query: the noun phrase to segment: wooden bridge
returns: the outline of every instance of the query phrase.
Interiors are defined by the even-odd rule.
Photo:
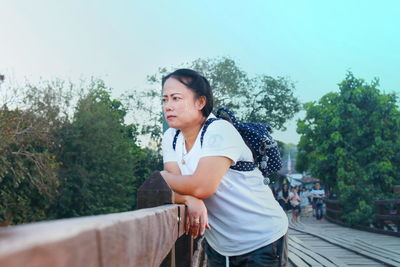
[[[128,212],[36,223],[4,228],[0,228],[0,267],[114,267],[137,266],[207,266],[207,259],[202,250],[199,240],[193,240],[184,234],[183,222],[186,215],[184,206],[172,204],[172,193],[158,173],[154,173],[144,184],[138,194],[138,206],[145,209]],[[400,237],[357,230],[341,226],[327,221],[317,222],[314,217],[304,217],[301,223],[291,223],[289,231],[289,266],[337,266],[341,267],[352,266],[400,266]],[[400,214],[391,214],[396,219]]]
[[[302,218],[302,223],[290,223],[289,232],[289,257],[291,266],[325,266],[330,267],[337,266],[341,267],[352,266],[368,266],[372,267],[379,266],[400,266],[400,237],[369,232],[346,227],[326,221],[317,222],[313,216],[306,218]]]

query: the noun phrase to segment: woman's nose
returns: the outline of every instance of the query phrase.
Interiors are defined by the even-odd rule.
[[[164,103],[164,108],[167,112],[168,111],[172,110],[172,106],[169,100],[168,102],[167,99]]]

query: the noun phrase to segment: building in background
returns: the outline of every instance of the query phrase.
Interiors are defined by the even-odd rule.
[[[294,186],[303,186],[309,189],[312,188],[315,183],[320,181],[318,179],[307,174],[298,172],[295,168],[296,164],[297,150],[297,146],[293,145],[285,145],[284,152],[282,156],[282,160],[283,164],[282,169],[278,172],[279,176],[278,180],[274,186],[276,189],[281,187],[286,183],[293,187]]]

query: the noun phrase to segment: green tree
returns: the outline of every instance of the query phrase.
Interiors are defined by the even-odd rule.
[[[65,116],[59,115],[66,101],[68,102],[68,96],[60,93],[65,84],[59,81],[45,82],[37,86],[28,83],[24,87],[12,88],[6,88],[13,93],[12,101],[4,101],[0,109],[0,223],[4,225],[21,223],[46,219],[48,210],[57,193],[58,181],[57,177],[58,165],[55,155],[52,151],[58,144],[53,133],[61,126]]]
[[[212,86],[215,98],[215,109],[221,106],[225,106],[233,110],[236,114],[239,120],[250,122],[261,122],[270,124],[275,129],[285,129],[284,124],[287,120],[291,119],[300,109],[300,104],[297,98],[292,94],[295,88],[293,83],[289,79],[281,77],[274,78],[267,75],[259,75],[252,78],[244,71],[239,68],[233,59],[226,57],[212,59],[198,59],[182,66],[197,70],[205,75]],[[165,68],[160,68],[158,73],[147,78],[149,82],[156,85],[158,89],[151,89],[144,92],[136,92],[128,96],[132,107],[139,108],[142,112],[135,113],[139,116],[145,116],[146,118],[143,122],[143,126],[141,130],[142,134],[149,134],[155,145],[159,146],[162,134],[161,84],[161,77],[172,71]]]
[[[312,102],[305,104],[306,115],[303,120],[299,120],[297,131],[302,135],[300,141],[296,168],[300,171],[309,171],[337,192],[344,208],[343,220],[350,225],[359,224],[367,225],[373,221],[373,215],[374,210],[373,201],[377,199],[391,197],[393,185],[400,182],[398,174],[400,170],[400,112],[398,108],[396,95],[381,93],[378,88],[379,84],[377,79],[369,83],[355,77],[352,73],[348,73],[344,81],[339,84],[339,93],[327,93],[317,102]]]
[[[41,220],[129,210],[135,207],[136,190],[151,172],[162,167],[159,152],[146,148],[142,149],[138,145],[136,124],[125,124],[126,109],[119,100],[110,98],[109,90],[100,79],[88,84],[84,83],[79,91],[76,85],[59,80],[53,81],[43,81],[35,85],[28,83],[21,87],[7,88],[5,92],[1,91],[2,96],[6,96],[0,106],[0,225],[18,224]],[[75,112],[72,108],[73,101],[78,101]]]
[[[60,195],[53,211],[55,218],[119,212],[133,209],[135,205],[136,190],[143,180],[152,170],[148,161],[151,156],[148,150],[141,149],[136,144],[137,131],[136,125],[123,123],[127,111],[119,100],[111,99],[109,91],[102,81],[93,81],[88,94],[79,100],[72,123],[66,124],[60,133],[60,138],[63,142],[59,153],[59,160],[63,163],[60,169]]]

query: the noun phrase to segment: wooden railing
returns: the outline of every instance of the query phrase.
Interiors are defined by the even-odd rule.
[[[326,207],[325,217],[329,220],[336,223],[341,222],[342,211],[342,207],[339,200],[326,199],[325,201]]]
[[[375,215],[377,222],[378,227],[380,228],[384,228],[388,222],[389,222],[393,223],[397,228],[399,233],[400,231],[400,199],[393,199],[391,200],[379,200],[375,201],[376,208],[378,212]]]
[[[376,227],[356,226],[356,228],[373,232],[388,234],[400,237],[400,199],[394,199],[390,200],[375,200],[376,211],[375,215]],[[342,207],[339,200],[325,200],[326,206],[326,218],[330,221],[340,224],[344,224],[341,218],[343,214]],[[397,232],[388,229],[389,224],[393,224],[397,227]]]
[[[185,206],[172,204],[172,191],[157,171],[148,178],[138,192],[138,205],[140,209],[135,211],[103,215],[34,223],[4,228],[0,228],[0,267],[24,267],[29,266],[52,267],[64,266],[85,267],[94,267],[159,266],[199,266],[201,257],[201,245],[193,255],[193,240],[188,236],[184,234],[183,224],[185,216]]]

